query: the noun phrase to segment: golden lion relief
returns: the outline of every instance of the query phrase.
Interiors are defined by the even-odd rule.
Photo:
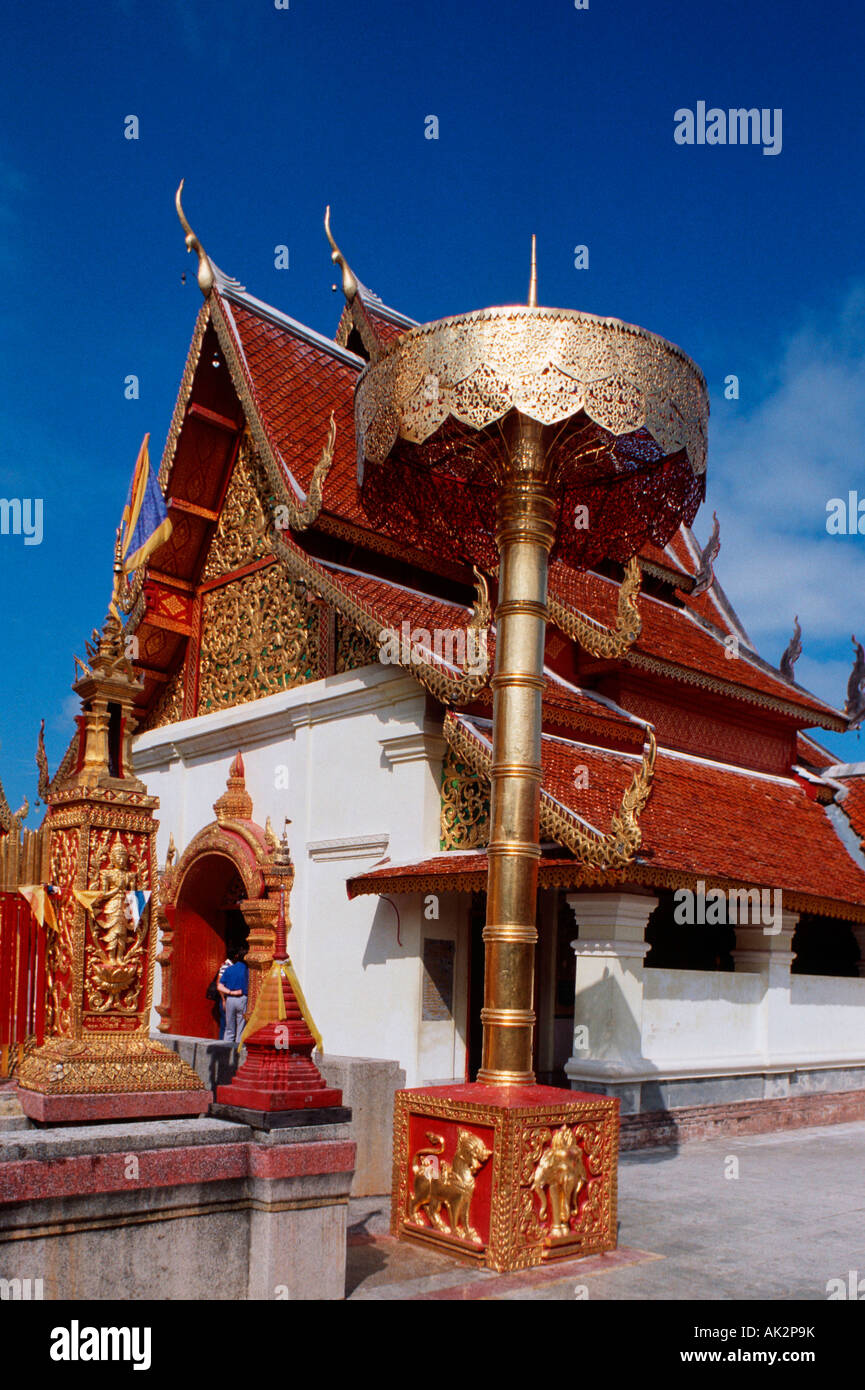
[[[470,1209],[477,1173],[493,1154],[480,1137],[460,1128],[452,1164],[440,1159],[445,1143],[444,1136],[426,1132],[432,1147],[419,1149],[412,1158],[413,1191],[409,1201],[407,1222],[423,1227],[422,1213],[423,1209],[432,1226],[441,1233],[469,1240],[475,1244],[482,1244],[481,1238],[470,1224]],[[447,1207],[449,1225],[442,1214],[442,1207]]]
[[[549,1234],[551,1238],[565,1237],[571,1233],[570,1218],[579,1214],[579,1194],[591,1176],[575,1131],[566,1125],[555,1131],[549,1144],[541,1155],[534,1172],[531,1187],[540,1199],[539,1216],[543,1221],[549,1208],[551,1223]]]

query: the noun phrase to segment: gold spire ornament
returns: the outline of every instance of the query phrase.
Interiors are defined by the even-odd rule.
[[[531,240],[531,261],[529,290],[527,304],[528,307],[537,307],[538,303],[537,292],[537,271],[536,248],[536,237],[533,233]]]
[[[198,258],[198,284],[205,298],[208,299],[214,287],[242,291],[244,287],[237,280],[223,272],[206,253],[199,239],[191,227],[183,209],[181,198],[185,180],[181,179],[175,197],[175,205],[178,217],[185,234],[187,252],[195,251]]]
[[[185,179],[181,179],[175,198],[175,204],[178,217],[186,235],[185,239],[187,252],[195,251],[198,258],[198,284],[205,298],[209,296],[214,284],[214,273],[212,264],[197,236],[193,231],[183,210],[181,198]]]
[[[330,204],[325,210],[324,227],[326,235],[332,249],[331,261],[340,267],[342,274],[342,291],[349,306],[354,300],[359,290],[359,284],[333,237],[330,225]]]

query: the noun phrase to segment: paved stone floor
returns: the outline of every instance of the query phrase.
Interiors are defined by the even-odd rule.
[[[419,1246],[397,1242],[388,1235],[389,1198],[367,1198],[351,1202],[346,1295],[351,1299],[373,1299],[596,1300],[827,1300],[829,1280],[865,1279],[865,1123],[795,1130],[623,1154],[619,1170],[619,1247],[618,1251],[552,1268],[495,1276]]]

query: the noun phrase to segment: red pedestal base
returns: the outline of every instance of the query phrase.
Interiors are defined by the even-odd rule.
[[[312,1051],[313,1038],[308,1036],[308,1046],[301,1042],[302,1050],[294,1051],[285,1046],[286,1024],[269,1023],[255,1033],[247,1042],[247,1058],[228,1086],[217,1087],[216,1100],[221,1105],[271,1112],[343,1105],[341,1089],[327,1087],[321,1074],[307,1053]]]
[[[200,1116],[206,1114],[211,1101],[211,1092],[206,1090],[189,1090],[76,1094],[49,1094],[18,1088],[17,1095],[25,1115],[40,1123],[62,1124],[96,1123],[116,1120]]]
[[[616,1216],[619,1101],[608,1097],[542,1086],[495,1087],[476,1083],[449,1087],[408,1090],[396,1093],[395,1108],[392,1230],[399,1238],[424,1242],[498,1270],[515,1270],[553,1259],[574,1258],[616,1248]]]

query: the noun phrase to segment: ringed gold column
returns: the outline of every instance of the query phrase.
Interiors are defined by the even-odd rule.
[[[490,1084],[523,1084],[535,1081],[532,1063],[534,1019],[533,996],[538,871],[542,701],[548,565],[555,534],[555,503],[547,474],[543,426],[517,413],[506,422],[507,464],[498,504],[496,539],[500,557],[500,584],[496,618],[496,664],[493,679],[493,743],[487,913],[484,930],[485,968],[482,1065],[476,1080]]]

